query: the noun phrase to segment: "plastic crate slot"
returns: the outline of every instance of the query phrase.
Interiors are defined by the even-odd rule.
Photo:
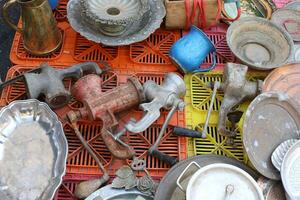
[[[111,155],[107,148],[102,140],[100,132],[101,128],[100,123],[83,121],[85,122],[79,122],[79,129],[83,136],[98,156],[101,162],[105,165],[109,164],[111,159]],[[67,162],[67,165],[84,166],[93,166],[97,167],[96,163],[90,155],[84,148],[72,129],[68,123],[64,127],[65,134],[68,140],[69,146],[69,150]]]
[[[141,83],[144,84],[146,81],[151,80],[160,85],[163,83],[164,79],[164,75],[162,74],[154,75],[153,73],[152,75],[148,74],[136,74],[136,75]]]
[[[227,145],[226,142],[226,137],[222,136],[221,135],[217,133],[217,128],[216,126],[212,126],[210,125],[207,130],[207,138],[205,139],[194,139],[196,150],[196,155],[207,154],[212,154],[224,155],[230,157],[232,157],[241,161],[244,161],[244,152],[241,134],[238,130],[237,135],[235,139],[234,140],[234,146]]]
[[[72,182],[64,181],[59,188],[59,189],[56,194],[55,197],[56,200],[71,200],[76,199],[74,195],[73,194],[77,185],[80,181]]]
[[[192,104],[196,109],[203,110],[208,110],[211,102],[211,99],[213,91],[212,89],[208,88],[208,84],[211,82],[219,81],[223,81],[221,75],[215,76],[209,76],[193,75],[191,79],[191,92],[193,97],[192,100]],[[221,101],[223,98],[223,93],[218,91],[216,98],[213,105],[213,109],[214,111],[218,111],[221,106]]]
[[[226,37],[226,31],[224,32],[206,32],[207,35],[213,43],[214,44],[217,51],[217,56],[216,63],[219,64],[223,64],[227,62],[231,62],[235,61],[235,58],[227,44]],[[209,64],[213,63],[213,55],[211,54],[205,59],[204,64]]]
[[[111,61],[118,57],[118,47],[110,47],[95,43],[89,41],[82,36],[78,34],[77,33],[76,39],[76,43],[74,55],[76,60],[83,61]]]
[[[151,64],[171,64],[170,60],[168,56],[169,49],[170,49],[172,45],[177,39],[176,35],[171,31],[167,31],[160,29],[159,29],[148,38],[145,40],[141,42],[130,45],[130,57],[132,61],[136,63]]]
[[[60,0],[59,3],[59,5],[57,7],[54,11],[54,13],[53,11],[55,17],[57,21],[61,21],[66,19],[67,11],[67,6],[68,0]]]

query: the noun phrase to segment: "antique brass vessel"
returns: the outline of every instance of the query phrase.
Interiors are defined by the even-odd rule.
[[[5,22],[11,27],[22,34],[23,38],[24,47],[30,54],[37,55],[46,55],[56,50],[61,46],[62,40],[62,34],[57,27],[57,23],[53,15],[52,11],[48,2],[48,0],[8,0],[4,5],[2,9],[3,17]],[[11,6],[16,3],[20,5],[21,8],[22,28],[20,28],[12,23],[9,17],[8,11]]]

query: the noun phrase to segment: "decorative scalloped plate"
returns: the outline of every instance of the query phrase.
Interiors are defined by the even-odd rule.
[[[137,42],[141,41],[149,37],[155,30],[159,28],[162,22],[165,15],[166,15],[166,11],[163,2],[160,0],[149,0],[150,9],[151,10],[144,15],[139,23],[134,23],[131,28],[127,30],[122,34],[118,36],[109,36],[102,33],[95,28],[87,25],[82,17],[82,13],[83,9],[81,6],[80,0],[69,0],[67,8],[67,16],[71,26],[76,31],[89,40],[109,46],[115,46],[128,45]]]

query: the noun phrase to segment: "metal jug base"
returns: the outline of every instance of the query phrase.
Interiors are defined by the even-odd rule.
[[[30,54],[36,56],[46,56],[52,53],[60,48],[62,44],[63,36],[61,31],[58,32],[60,32],[60,36],[59,43],[53,48],[49,50],[43,52],[41,51],[34,51],[30,50],[31,49],[25,46],[27,45],[23,44],[24,49]]]

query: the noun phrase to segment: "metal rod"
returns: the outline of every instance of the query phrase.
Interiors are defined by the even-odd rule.
[[[96,162],[101,170],[104,174],[105,175],[107,175],[108,174],[106,170],[102,164],[97,156],[91,148],[87,142],[82,136],[79,130],[78,129],[77,123],[75,122],[72,123],[72,127],[74,130],[76,135],[84,147],[86,149]]]
[[[213,94],[211,100],[211,101],[208,112],[206,118],[204,126],[202,133],[202,138],[206,138],[207,129],[211,115],[211,114],[213,107],[214,102],[216,97],[217,91],[220,86],[221,85],[219,81],[216,81],[214,84]]]
[[[164,123],[156,141],[154,144],[155,145],[152,145],[151,149],[154,150],[152,149],[157,149],[158,145],[159,145],[162,138],[167,127],[168,126],[171,119],[174,114],[177,110],[177,104],[175,107],[174,105],[168,114]]]

